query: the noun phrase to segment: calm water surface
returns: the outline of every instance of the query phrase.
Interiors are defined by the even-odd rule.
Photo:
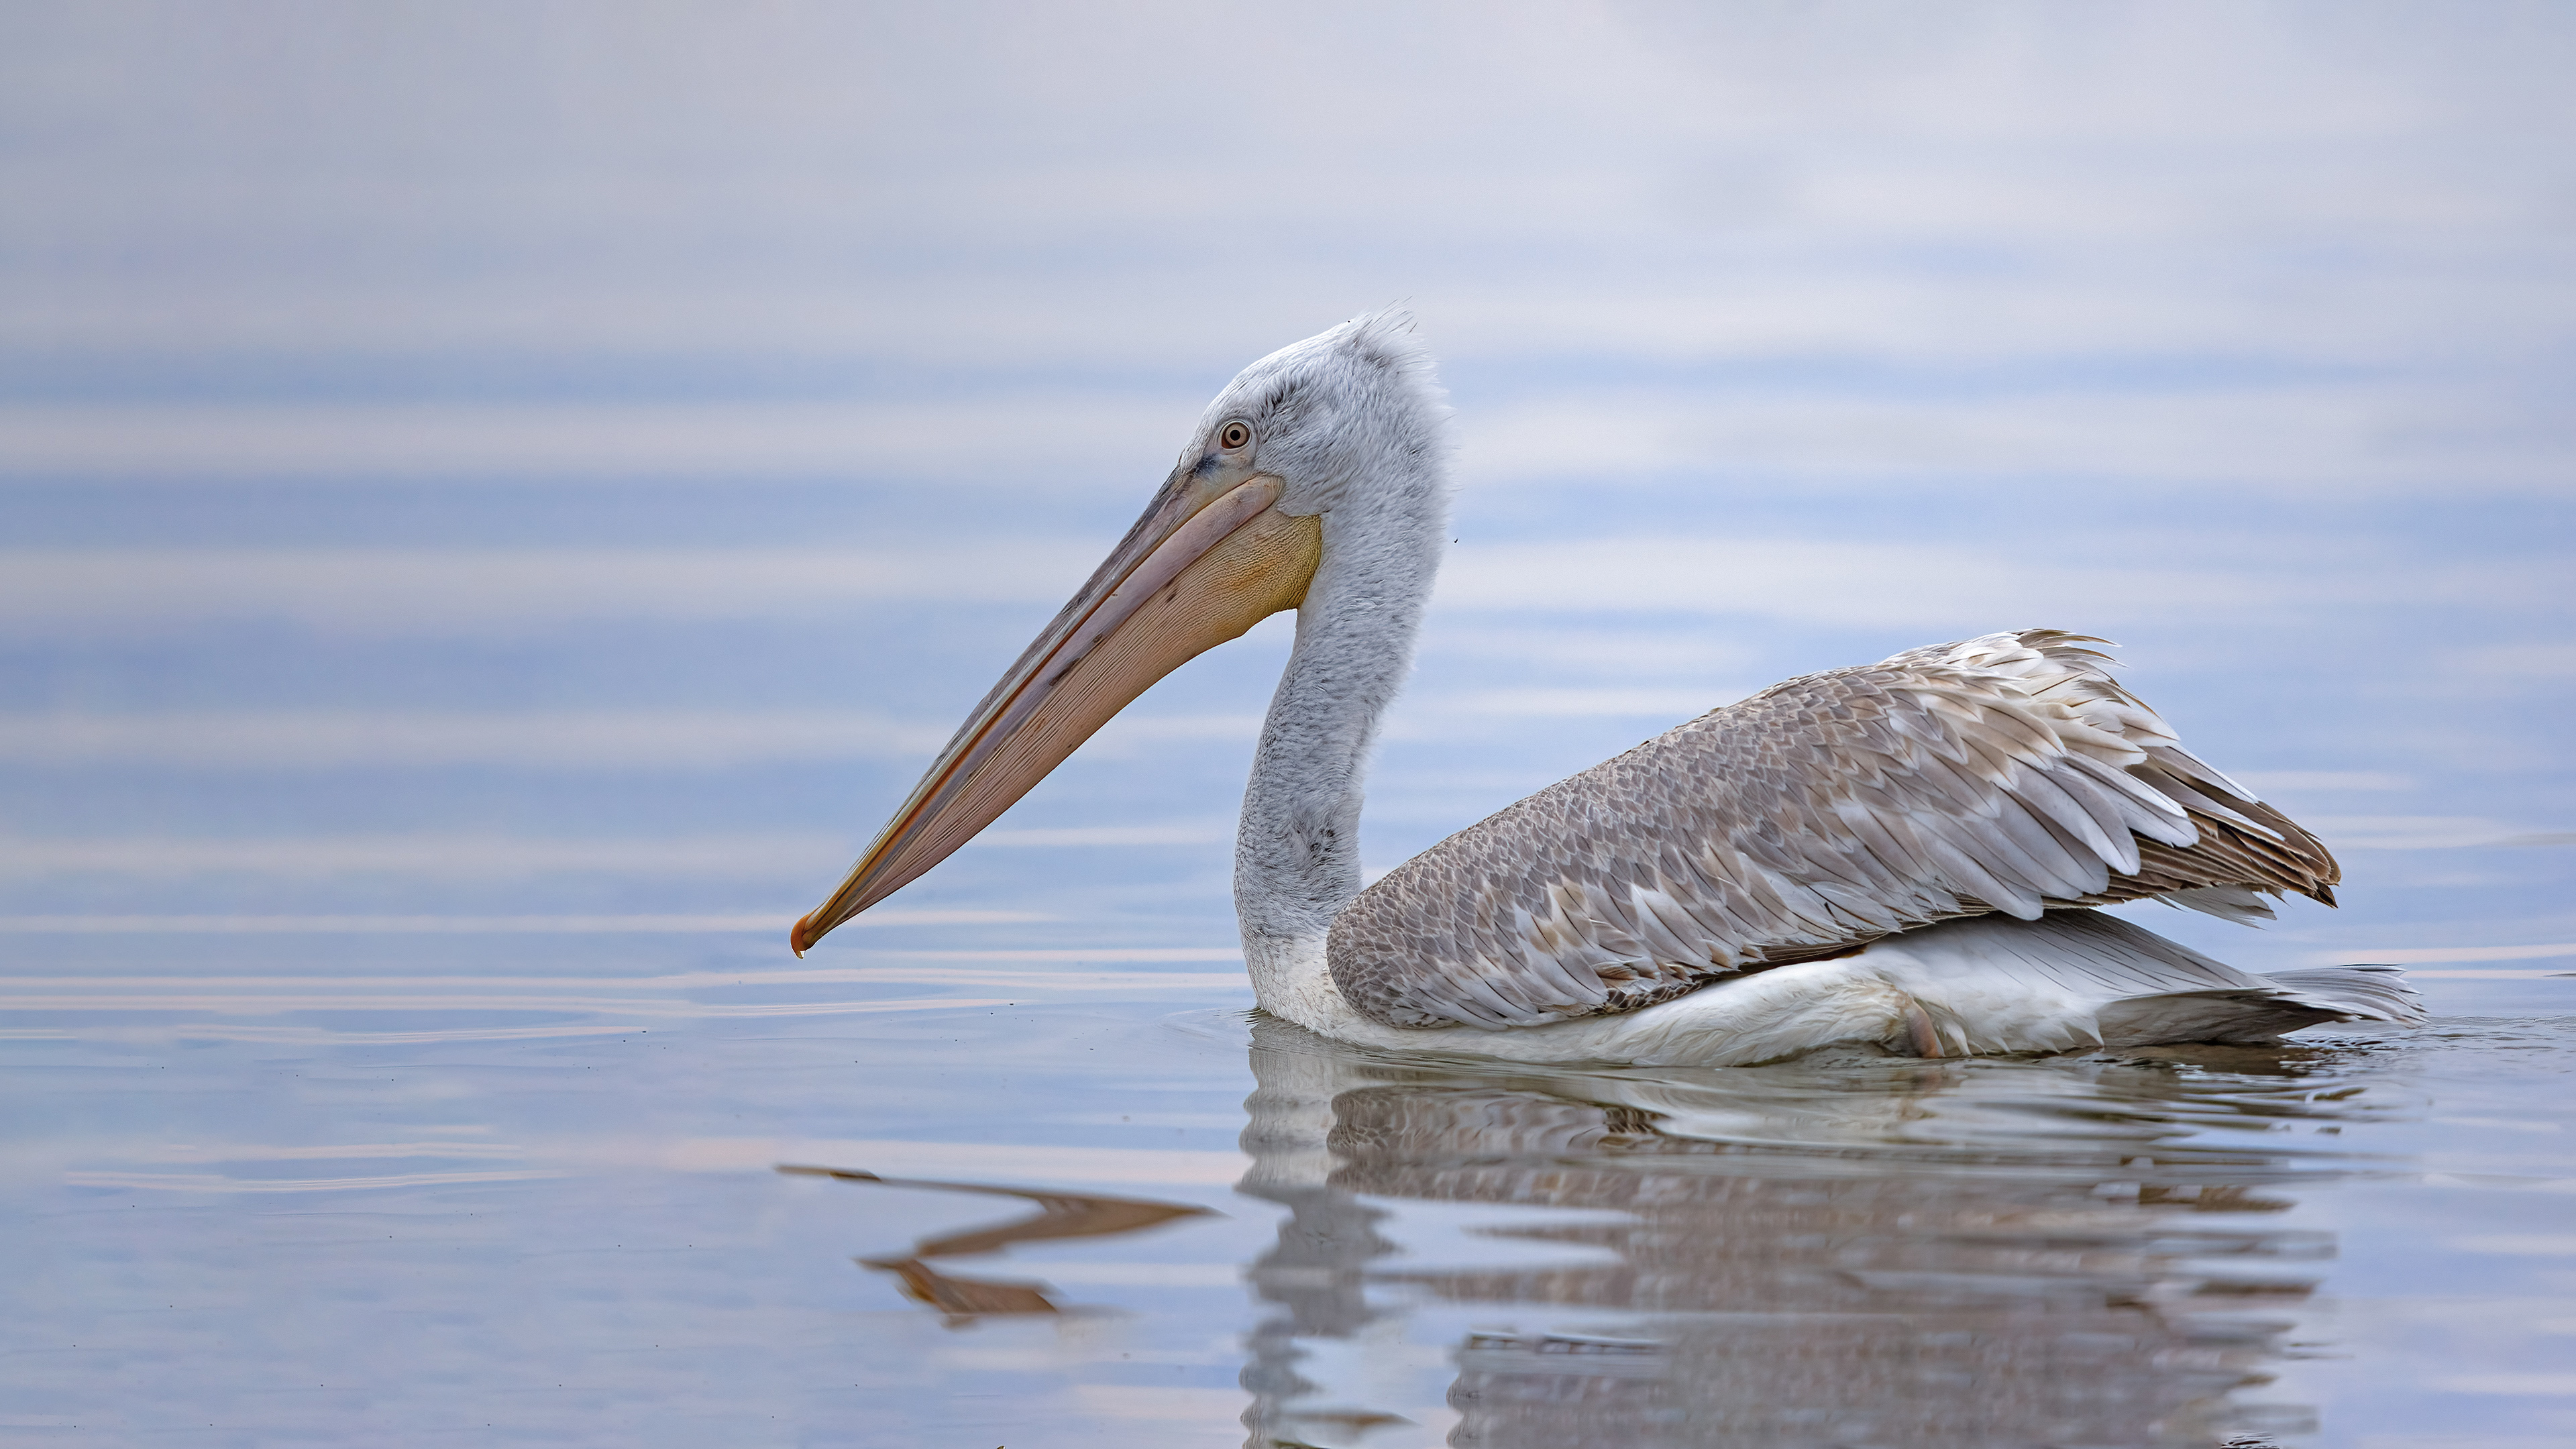
[[[12,1313],[0,1320],[0,1438],[15,1443],[1055,1446],[2288,1445],[2525,1449],[2576,1442],[2576,798],[2559,746],[2570,695],[2565,591],[2542,586],[2564,524],[2542,504],[2352,505],[2319,522],[2244,503],[2245,538],[2197,541],[2192,556],[2251,602],[2231,624],[2145,585],[2095,598],[1998,570],[1965,595],[1884,585],[1886,568],[2043,553],[2074,529],[2145,581],[2174,542],[2148,505],[2075,491],[2046,513],[1947,503],[1914,487],[1467,490],[1455,573],[1385,747],[1362,848],[1380,866],[1564,773],[1761,682],[2008,622],[2086,624],[2128,639],[2135,683],[2207,753],[2325,834],[2349,867],[2340,912],[2296,903],[2263,932],[2142,905],[2147,924],[2253,968],[2391,960],[2417,971],[2436,1020],[2418,1031],[2312,1033],[2287,1047],[1936,1063],[1842,1055],[1732,1072],[1519,1072],[1373,1059],[1253,1018],[1232,936],[1226,822],[1285,635],[1278,623],[1182,671],[965,852],[800,962],[783,929],[827,889],[940,737],[1123,521],[1130,490],[1016,494],[1026,534],[987,537],[977,499],[930,486],[633,488],[467,482],[443,490],[94,482],[9,492],[22,564],[0,681],[0,1035]],[[1480,594],[1498,556],[1537,586],[1664,543],[1603,533],[1603,513],[1727,537],[1883,540],[1792,608]],[[782,558],[743,541],[817,533],[838,553]]]
[[[781,940],[1124,511],[1118,490],[1061,510],[1021,599],[883,563],[904,547],[963,549],[967,581],[1023,567],[1029,545],[977,541],[929,488],[639,490],[603,512],[599,485],[431,493],[97,483],[12,493],[12,521],[87,611],[12,626],[0,739],[12,815],[0,840],[0,1013],[11,1312],[0,1323],[0,1438],[13,1443],[1057,1446],[2324,1445],[2530,1449],[2576,1441],[2576,919],[2570,908],[2564,600],[2514,581],[2557,538],[2547,509],[2497,504],[2438,520],[2359,504],[2251,577],[2279,590],[2261,647],[2151,597],[2088,602],[2131,639],[2137,685],[2209,753],[2327,835],[2349,866],[2341,912],[2296,904],[2260,933],[2145,905],[2147,924],[2254,968],[2379,959],[2414,969],[2436,1019],[2420,1031],[2315,1031],[2286,1046],[1931,1063],[1844,1054],[1734,1071],[1520,1071],[1376,1059],[1254,1017],[1231,936],[1225,822],[1284,631],[1275,625],[1175,676],[975,845],[800,963]],[[1590,611],[1445,595],[1385,751],[1363,848],[1378,864],[1749,684],[2010,620],[2069,619],[2064,597],[1871,595],[1862,569],[1812,618],[1715,608]],[[1699,528],[1729,498],[1767,498],[1775,534],[1829,537],[1851,517],[1934,554],[1942,522],[1911,490],[1675,496],[1640,484],[1617,507]],[[1578,567],[1596,492],[1466,495],[1460,560],[1497,536],[1539,580]],[[782,565],[731,540],[801,526],[829,499],[876,597],[764,596]],[[2064,526],[2162,548],[2147,519],[2100,500],[1983,547],[2038,552]],[[595,528],[652,548],[612,567],[563,541]],[[450,520],[460,537],[399,547],[414,510]],[[2359,595],[2354,557],[2374,549],[2404,562]]]
[[[272,941],[218,964],[193,940],[85,972],[10,981],[14,1301],[5,1342],[13,1443],[1196,1444],[1325,1445],[2563,1444],[2576,1316],[2572,981],[2428,983],[2441,1019],[2414,1033],[2320,1033],[2296,1045],[1932,1064],[1849,1054],[1735,1071],[1508,1072],[1377,1059],[1248,1015],[1235,978],[1194,963],[957,959],[886,950],[848,968],[669,969],[610,948],[557,976],[479,974],[534,954],[525,939],[490,936],[382,969],[362,940]]]

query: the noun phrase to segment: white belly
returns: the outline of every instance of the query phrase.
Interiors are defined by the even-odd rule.
[[[1889,937],[1847,957],[1770,969],[1634,1012],[1505,1030],[1393,1028],[1363,1017],[1345,1001],[1328,974],[1322,941],[1248,941],[1247,961],[1257,997],[1266,1011],[1332,1038],[1409,1055],[1478,1057],[1530,1063],[1615,1062],[1654,1065],[1743,1065],[1774,1060],[1837,1043],[1875,1042],[1903,1053],[1941,1056],[2078,1049],[2102,1042],[2104,1007],[2208,996],[2243,997],[2246,1025],[2258,1028],[2276,986],[2093,912],[2066,912],[2027,923],[1999,915],[1958,921]],[[2122,1029],[2126,1040],[2210,1040],[2210,1035],[2137,1036],[2134,1011]],[[2208,1028],[2206,1006],[2186,1018],[2185,1032]],[[2406,1020],[2364,1004],[2350,1015]]]
[[[1741,1065],[1769,1061],[1841,1042],[1871,1041],[1910,1051],[1915,1011],[1929,1018],[1942,1039],[1943,1053],[2057,1050],[2090,1044],[2090,1003],[2031,1000],[2000,982],[1984,990],[1953,972],[1926,972],[1916,953],[1886,942],[1849,957],[1777,968],[1636,1011],[1551,1025],[1488,1031],[1465,1027],[1431,1030],[1394,1028],[1365,1018],[1347,1004],[1324,970],[1321,943],[1294,943],[1305,960],[1254,968],[1255,993],[1266,1011],[1337,1040],[1414,1055],[1458,1055],[1532,1063],[1618,1062],[1659,1065]]]

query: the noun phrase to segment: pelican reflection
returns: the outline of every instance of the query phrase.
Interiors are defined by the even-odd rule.
[[[1912,1061],[1866,1055],[1696,1072],[1449,1070],[1348,1049],[1281,1022],[1255,1026],[1243,1193],[1290,1210],[1248,1278],[1266,1313],[1249,1340],[1247,1423],[1255,1449],[1395,1443],[1376,1433],[1422,1405],[1370,1401],[1369,1345],[1453,1319],[1450,1445],[1463,1449],[1811,1445],[2220,1445],[2305,1426],[2305,1409],[2251,1403],[2332,1240],[2282,1224],[2282,1187],[2348,1168],[2311,1129],[2381,1109],[2347,1089],[2331,1048],[2202,1049],[2195,1060]],[[1472,1230],[1497,1246],[1495,1267],[1409,1266],[1402,1238],[1413,1203],[1585,1210]],[[1569,1261],[1510,1267],[1535,1244],[1566,1248]]]

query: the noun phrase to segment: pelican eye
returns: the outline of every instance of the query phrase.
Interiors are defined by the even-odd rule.
[[[1252,438],[1252,431],[1248,424],[1239,420],[1226,423],[1219,431],[1218,442],[1220,447],[1227,450],[1240,450],[1249,444]]]

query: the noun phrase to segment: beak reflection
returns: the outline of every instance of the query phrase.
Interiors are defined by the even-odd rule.
[[[1011,1197],[1033,1203],[1039,1211],[1001,1224],[917,1242],[906,1256],[857,1259],[861,1266],[897,1275],[906,1296],[940,1310],[952,1328],[984,1316],[1063,1312],[1041,1284],[964,1278],[937,1271],[925,1259],[994,1253],[1020,1242],[1112,1236],[1140,1231],[1184,1217],[1216,1215],[1209,1209],[1194,1205],[1076,1193],[1029,1190],[970,1183],[885,1178],[871,1172],[782,1163],[777,1172],[888,1186]]]

